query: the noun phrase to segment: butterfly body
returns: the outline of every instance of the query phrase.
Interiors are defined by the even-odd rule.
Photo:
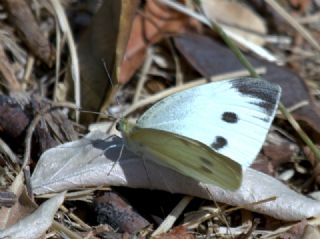
[[[205,183],[214,184],[227,189],[234,190],[241,186],[242,170],[249,166],[256,157],[260,150],[275,114],[281,91],[280,87],[261,80],[250,78],[245,78],[211,83],[180,92],[161,100],[144,113],[138,120],[136,125],[131,125],[125,120],[120,120],[120,129],[130,150],[141,156],[145,156],[164,166],[169,167],[183,174]]]

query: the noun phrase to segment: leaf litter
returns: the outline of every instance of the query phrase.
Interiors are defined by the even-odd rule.
[[[0,69],[2,75],[0,105],[0,130],[1,134],[0,177],[1,228],[0,237],[7,236],[14,238],[62,238],[65,234],[72,238],[103,238],[133,234],[146,238],[161,232],[157,237],[174,238],[212,237],[217,238],[293,238],[317,238],[320,208],[317,196],[319,185],[318,156],[300,138],[296,130],[289,125],[285,117],[279,114],[265,144],[252,169],[247,170],[240,191],[229,192],[213,186],[201,184],[170,170],[140,159],[125,148],[117,162],[123,144],[122,139],[112,135],[115,129],[110,129],[108,134],[93,132],[78,140],[57,146],[53,146],[79,137],[87,132],[87,125],[95,123],[97,115],[81,114],[81,124],[74,124],[65,112],[81,102],[83,109],[96,112],[107,108],[116,113],[115,118],[130,114],[134,119],[147,106],[168,95],[186,88],[205,83],[206,79],[219,80],[249,75],[233,54],[210,29],[181,10],[172,9],[168,1],[152,0],[140,5],[136,2],[126,5],[125,0],[101,4],[64,1],[57,8],[57,1],[53,0],[48,3],[37,2],[31,5],[25,1],[4,1],[1,9],[3,18],[0,40],[2,51]],[[293,1],[280,5],[270,0],[263,6],[256,0],[241,4],[224,1],[202,1],[206,14],[223,26],[229,35],[245,44],[240,44],[250,62],[264,78],[280,85],[283,91],[282,101],[315,145],[319,142],[318,75],[317,37],[319,29],[314,20],[313,12],[318,7],[316,1]],[[186,1],[180,1],[187,12],[200,12],[198,6]],[[267,52],[282,66],[262,60],[258,52]],[[85,80],[79,91],[79,81],[72,83],[78,72]],[[57,99],[75,101],[75,105],[53,102]],[[99,120],[109,126],[113,122],[100,115]],[[90,89],[93,80],[97,81],[98,90]],[[64,199],[64,194],[56,194],[67,190],[64,206],[60,206]],[[228,5],[233,11],[224,11],[224,4]],[[232,13],[241,13],[241,22]],[[20,168],[23,158],[28,167]],[[119,89],[116,82],[127,83]],[[33,122],[37,123],[34,129],[27,126]],[[64,18],[62,10],[67,12],[69,19]],[[76,53],[75,42],[79,45]],[[291,18],[292,14],[301,18]],[[214,4],[212,8],[205,4]],[[71,71],[68,59],[71,59]],[[39,227],[30,227],[38,223]]]

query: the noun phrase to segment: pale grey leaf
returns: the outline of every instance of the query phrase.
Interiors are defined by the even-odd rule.
[[[22,219],[15,224],[3,230],[0,230],[0,238],[28,239],[38,238],[42,235],[48,230],[52,223],[55,214],[59,207],[64,201],[64,193],[60,193],[52,198],[43,203],[43,204],[30,215]]]
[[[144,160],[124,149],[120,159],[117,163],[113,163],[119,156],[123,143],[121,139],[117,137],[108,138],[108,136],[100,132],[96,131],[88,135],[81,140],[62,145],[49,150],[42,155],[32,176],[31,180],[34,192],[37,194],[62,191],[87,186],[97,186],[101,185],[120,186],[139,188],[155,189],[195,196],[200,198],[213,199],[217,201],[239,206],[245,205],[276,196],[277,200],[254,206],[245,206],[250,210],[265,214],[277,218],[288,221],[297,220],[314,216],[320,215],[320,202],[306,197],[290,189],[285,185],[276,179],[260,172],[250,169],[245,172],[244,179],[241,188],[234,192],[229,191],[210,185],[206,185],[199,183],[172,170],[155,164],[150,160]]]

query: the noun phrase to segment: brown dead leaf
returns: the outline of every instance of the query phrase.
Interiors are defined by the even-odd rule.
[[[274,176],[275,169],[271,162],[268,158],[269,157],[259,155],[258,156],[255,160],[251,165],[250,167],[254,169],[269,175],[272,176]]]
[[[0,71],[4,81],[5,81],[5,85],[6,85],[9,91],[20,91],[22,90],[22,86],[21,85],[17,79],[13,70],[13,68],[1,44],[0,46]]]
[[[142,13],[136,16],[133,23],[132,29],[124,59],[122,63],[119,81],[122,85],[126,83],[143,63],[145,55],[145,51],[148,46],[161,40],[169,34],[178,34],[184,32],[188,27],[195,26],[199,27],[196,22],[183,14],[162,5],[155,0],[148,0]]]
[[[313,97],[310,93],[303,79],[302,80],[299,76],[289,69],[284,67],[280,67],[273,64],[260,62],[259,63],[263,63],[267,68],[267,73],[264,78],[273,82],[280,85],[282,89],[282,96],[281,100],[284,105],[288,108],[296,106],[302,102],[308,102],[308,104],[297,108],[296,110],[292,111],[292,114],[309,136],[315,142],[320,142],[320,127],[319,123],[320,119],[319,109],[315,103]]]
[[[261,172],[274,176],[274,173],[279,166],[279,165],[292,161],[293,156],[295,156],[298,150],[296,145],[289,143],[284,143],[279,145],[270,143],[272,144],[266,145],[262,148],[263,155],[258,157],[253,163],[250,167],[255,169]]]
[[[250,167],[270,175],[274,175],[279,166],[283,164],[288,162],[292,162],[294,157],[300,152],[299,146],[295,143],[272,131],[268,135],[266,142],[262,149],[262,153],[258,155],[258,157],[253,163]]]
[[[54,216],[60,205],[63,203],[64,199],[65,193],[60,193],[45,202],[33,212],[33,213],[22,218],[16,223],[14,225],[8,226],[3,230],[0,230],[0,238],[9,238],[22,239],[39,238],[45,234],[45,233],[53,223]]]
[[[293,225],[289,230],[285,232],[280,235],[279,236],[280,239],[300,239],[304,232],[305,227],[307,226],[307,222],[306,220],[302,220],[302,221],[298,223]]]
[[[10,138],[15,139],[21,136],[26,129],[30,122],[30,120],[23,110],[24,109],[11,98],[3,95],[0,95],[0,133],[5,136]]]
[[[308,135],[316,142],[320,142],[320,113],[311,96],[305,83],[299,76],[287,68],[278,66],[274,64],[263,61],[247,55],[247,59],[256,67],[263,66],[267,68],[267,73],[262,77],[265,79],[280,85],[282,89],[282,95],[281,100],[284,105],[289,108],[298,104],[306,100],[309,104],[296,109],[293,113],[294,116],[299,122]],[[189,33],[182,36],[175,37],[175,42],[178,49],[192,66],[202,75],[208,78],[212,76],[235,71],[246,70],[230,50],[208,37],[202,35]]]
[[[80,61],[81,77],[81,105],[84,109],[98,112],[112,94],[112,88],[117,82],[117,74],[114,70],[119,68],[118,64],[123,53],[127,41],[127,35],[130,31],[131,23],[139,1],[129,1],[124,0],[120,1],[105,1],[93,18],[91,24],[81,38],[78,47],[78,52]],[[85,114],[81,116],[82,122],[86,124],[95,121],[97,115],[91,114]],[[73,100],[73,87],[69,87],[68,98]],[[72,83],[71,74],[67,74],[67,80],[70,85],[74,84]],[[106,72],[103,62],[105,62],[108,72]],[[108,79],[109,72],[112,79]],[[114,82],[113,86],[110,81]]]
[[[11,186],[9,190],[17,196],[17,200],[13,207],[9,208],[1,208],[0,211],[0,229],[3,229],[9,226],[14,224],[19,220],[32,212],[36,207],[34,203],[29,197],[26,192],[26,190],[24,184],[23,175],[21,172],[15,179]]]
[[[306,10],[310,7],[311,3],[311,1],[309,0],[290,0],[291,5],[296,9],[301,9],[299,10],[303,13],[305,13]]]
[[[179,226],[174,228],[168,233],[162,234],[156,237],[158,239],[193,239],[195,238],[192,234],[188,232],[186,227],[182,226]]]
[[[25,188],[22,193],[13,207],[9,208],[2,208],[0,211],[0,221],[1,223],[0,228],[5,228],[14,224],[19,220],[23,218],[31,213],[35,210],[36,206],[36,204],[31,200],[27,194]]]
[[[31,11],[29,6],[25,0],[4,0],[3,3],[8,13],[10,21],[14,24],[17,29],[18,33],[22,36],[22,38],[33,53],[36,56],[44,62],[49,66],[51,66],[54,60],[55,56],[53,48],[47,38],[43,35],[37,22]]]
[[[296,154],[298,150],[296,146],[292,143],[287,142],[279,145],[275,144],[270,144],[263,147],[263,154],[270,159],[272,164],[274,168],[276,168],[280,165],[291,161],[293,156],[296,155]]]
[[[19,148],[24,141],[20,140],[25,136],[27,129],[34,118],[44,110],[50,108],[50,102],[35,96],[30,98],[30,102],[23,107],[19,104],[13,98],[2,95],[0,95],[0,132],[7,140],[15,142],[13,149]],[[63,142],[76,139],[77,135],[70,120],[68,120],[66,116],[59,111],[55,110],[49,112],[45,112],[42,116],[41,123],[36,126],[33,135],[33,139],[32,152],[37,154],[39,156],[43,151],[56,145],[60,142]]]
[[[249,41],[254,42],[259,45],[263,45],[265,41],[261,36],[267,34],[267,29],[265,25],[264,20],[256,14],[246,5],[237,1],[219,0],[202,0],[201,3],[204,11],[207,16],[214,21],[218,22],[227,29],[235,33],[240,35]]]

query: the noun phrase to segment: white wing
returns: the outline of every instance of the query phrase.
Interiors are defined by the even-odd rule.
[[[164,99],[153,106],[142,115],[137,122],[137,125],[142,128],[152,128],[175,133],[198,141],[208,146],[222,154],[234,160],[246,168],[254,161],[262,146],[274,117],[280,97],[281,91],[280,87],[263,80],[251,78],[244,78],[240,79],[230,80],[211,83],[197,87],[175,94]]]

